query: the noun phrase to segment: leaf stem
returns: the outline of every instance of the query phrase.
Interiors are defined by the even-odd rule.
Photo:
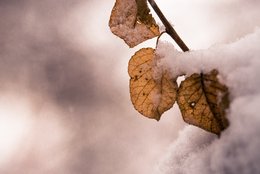
[[[178,45],[184,52],[189,51],[189,49],[180,37],[172,26],[161,11],[160,9],[154,0],[148,0],[148,1],[160,19],[164,25],[166,29],[166,33],[170,35]]]

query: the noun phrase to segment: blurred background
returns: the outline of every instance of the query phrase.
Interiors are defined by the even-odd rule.
[[[160,122],[144,118],[133,108],[129,96],[127,66],[130,57],[141,47],[154,46],[156,41],[154,39],[132,49],[128,48],[125,43],[110,32],[108,25],[111,10],[114,4],[115,0],[101,0],[97,1],[83,0],[46,0],[42,1],[28,0],[0,0],[0,165],[0,173],[7,174],[39,174],[43,173],[62,174],[101,174],[105,173],[122,174],[136,174],[153,173],[155,166],[159,163],[162,156],[184,126],[179,110],[175,107],[164,114]],[[248,33],[253,32],[260,22],[259,8],[260,2],[253,0],[246,1],[238,0],[225,1],[201,0],[195,0],[191,2],[187,0],[159,0],[156,1],[179,34],[191,49],[204,49],[214,45],[232,42]],[[166,35],[161,40],[170,40]]]

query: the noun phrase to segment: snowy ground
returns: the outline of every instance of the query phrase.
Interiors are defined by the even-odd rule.
[[[243,174],[251,174],[260,173],[260,154],[259,150],[260,144],[260,118],[258,110],[260,102],[260,81],[259,77],[260,73],[260,46],[260,30],[257,30],[253,33],[248,35],[234,43],[213,47],[207,50],[193,51],[189,53],[183,53],[179,52],[169,45],[162,44],[158,49],[158,53],[165,58],[163,61],[164,66],[170,66],[173,74],[185,72],[189,74],[196,72],[197,73],[203,71],[208,72],[212,69],[218,69],[220,73],[218,78],[229,87],[231,95],[231,104],[227,116],[230,122],[230,126],[222,134],[220,139],[216,137],[191,126],[187,126],[180,132],[179,136],[172,145],[171,149],[167,155],[159,168],[160,173],[168,174],[173,173],[177,174],[192,173],[198,173],[234,174],[238,173]]]

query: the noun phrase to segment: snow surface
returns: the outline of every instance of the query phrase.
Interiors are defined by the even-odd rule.
[[[231,95],[231,103],[227,116],[231,124],[221,135],[220,139],[214,135],[193,126],[187,125],[179,134],[179,138],[177,138],[161,162],[158,167],[157,174],[207,174],[211,173],[218,174],[253,174],[260,173],[260,118],[260,114],[258,110],[260,106],[260,37],[260,29],[256,29],[254,33],[248,35],[233,43],[222,45],[212,47],[206,50],[192,51],[184,53],[177,51],[170,43],[161,43],[158,47],[157,54],[163,57],[161,65],[170,68],[173,75],[177,75],[185,73],[190,74],[203,71],[207,72],[215,68],[219,70],[219,79],[229,87]]]

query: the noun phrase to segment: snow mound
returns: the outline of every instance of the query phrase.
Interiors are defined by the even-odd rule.
[[[210,173],[217,174],[253,174],[260,173],[260,114],[258,110],[260,106],[260,28],[253,33],[248,35],[234,43],[219,46],[215,46],[206,50],[192,51],[185,53],[178,52],[170,43],[161,43],[158,47],[157,54],[165,58],[161,62],[161,66],[169,67],[173,75],[177,75],[185,73],[189,75],[196,72],[207,72],[213,69],[219,69],[219,79],[228,86],[231,94],[231,104],[227,116],[230,122],[230,126],[223,132],[220,139],[213,135],[193,126],[186,126],[179,134],[179,136],[172,145],[169,151],[159,165],[157,174],[206,174]]]

